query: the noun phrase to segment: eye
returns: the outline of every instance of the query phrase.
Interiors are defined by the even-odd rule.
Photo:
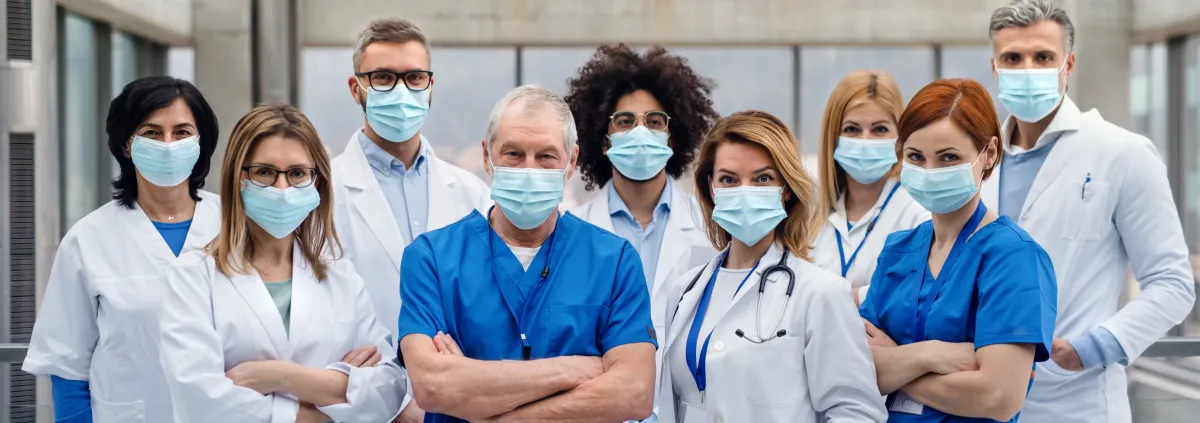
[[[309,173],[308,169],[294,168],[288,170],[286,174],[287,178],[295,180],[298,179],[305,178]]]
[[[192,132],[190,130],[184,129],[180,129],[175,132],[175,136],[179,139],[186,138],[192,136]]]
[[[152,129],[146,129],[139,133],[140,136],[150,138],[159,135],[159,131]]]
[[[1038,61],[1043,63],[1047,62],[1051,60],[1051,58],[1048,54],[1042,53],[1043,54],[1039,54],[1036,58]]]
[[[547,160],[552,160],[556,158],[554,155],[550,154],[542,154],[541,153],[540,158]]]
[[[952,162],[956,162],[960,160],[960,158],[957,154],[951,153],[946,153],[941,156],[942,161],[948,163]]]
[[[873,128],[873,133],[878,134],[886,134],[890,132],[889,128],[885,126],[877,126]]]
[[[1020,61],[1020,56],[1017,54],[1007,54],[1003,56],[1003,61],[1007,63],[1014,64],[1019,63]]]
[[[736,181],[733,177],[726,175],[724,175],[718,178],[718,182],[722,185],[731,185],[736,183]]]
[[[915,163],[920,162],[924,160],[923,156],[919,153],[913,152],[911,152],[906,155],[906,157],[910,162],[914,162]]]
[[[253,169],[252,169],[255,176],[266,178],[274,177],[275,172],[273,169],[265,167],[258,167]]]
[[[511,157],[517,157],[520,155],[515,151],[511,151],[511,150],[503,153],[504,156]]]
[[[761,174],[755,178],[755,182],[758,183],[768,183],[774,180],[774,176],[767,174]]]
[[[859,128],[856,126],[846,126],[842,131],[842,133],[847,134],[856,134],[859,132]]]

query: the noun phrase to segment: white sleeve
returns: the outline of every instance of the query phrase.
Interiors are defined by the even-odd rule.
[[[404,369],[399,366],[394,349],[388,341],[390,333],[377,322],[373,307],[360,277],[351,271],[355,293],[355,327],[345,329],[357,335],[358,342],[354,345],[364,345],[375,344],[382,358],[375,367],[357,368],[341,362],[331,364],[325,368],[345,373],[348,377],[346,396],[348,402],[317,408],[335,421],[351,423],[358,422],[369,423],[391,421],[399,415],[402,409],[410,403],[411,399],[407,375]]]
[[[1121,344],[1127,358],[1131,362],[1190,313],[1195,300],[1195,284],[1186,242],[1169,183],[1166,166],[1156,155],[1152,144],[1140,145],[1121,154],[1121,166],[1126,172],[1118,191],[1118,201],[1114,214],[1114,221],[1135,277],[1141,288],[1140,294],[1102,324]]]
[[[825,422],[832,423],[885,422],[888,416],[884,403],[884,397],[880,395],[877,383],[875,367],[859,315],[852,302],[846,301],[844,287],[839,283],[821,287],[806,312],[805,345],[804,350],[806,378],[814,408],[825,416]]]
[[[75,236],[68,234],[57,251],[33,330],[28,352],[22,367],[24,372],[40,375],[53,375],[72,380],[88,381],[92,357],[99,338],[97,322],[98,299],[89,288],[90,280],[83,266],[79,242]]]
[[[167,279],[167,288],[160,314],[161,341],[160,350],[161,362],[173,404],[176,423],[204,423],[213,422],[236,423],[295,423],[300,403],[286,395],[265,395],[248,388],[237,386],[225,375],[225,362],[222,349],[223,341],[214,329],[213,299],[207,259],[198,261],[188,258],[180,259],[170,270]]]

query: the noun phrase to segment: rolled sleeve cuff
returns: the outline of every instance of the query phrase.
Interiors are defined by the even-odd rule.
[[[326,369],[346,374],[348,378],[346,396],[347,402],[317,408],[335,421],[393,421],[402,411],[407,393],[401,391],[394,386],[397,382],[395,378],[382,378],[385,367],[356,368],[346,363],[339,362],[328,365]]]
[[[1111,332],[1103,327],[1095,327],[1079,337],[1068,341],[1076,351],[1085,369],[1091,369],[1099,367],[1107,367],[1115,363],[1127,365],[1127,358],[1119,342]]]

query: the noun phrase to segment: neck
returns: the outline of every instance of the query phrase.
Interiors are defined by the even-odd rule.
[[[251,260],[256,263],[272,266],[277,265],[290,264],[292,257],[292,249],[294,245],[294,238],[292,234],[280,239],[275,238],[259,228],[256,227],[251,229],[252,243],[253,247]]]
[[[171,187],[159,187],[139,177],[137,183],[138,187],[137,203],[148,216],[159,219],[166,219],[173,216],[176,221],[185,220],[193,214],[196,201],[191,198],[189,191],[189,186],[187,182]]]
[[[632,181],[619,174],[614,168],[612,183],[615,190],[635,218],[640,222],[649,222],[653,217],[654,210],[666,186],[666,173],[662,172],[648,181]]]
[[[525,248],[533,248],[541,246],[547,238],[555,229],[557,222],[557,217],[554,213],[544,222],[536,227],[527,230],[518,228],[509,221],[498,207],[494,207],[491,212],[489,218],[489,222],[492,227],[507,245]]]
[[[1032,149],[1053,120],[1057,113],[1058,107],[1055,110],[1038,122],[1024,122],[1016,118],[1012,119],[1016,122],[1016,130],[1010,140],[1010,144],[1026,150]]]
[[[411,169],[419,154],[421,144],[420,131],[411,138],[402,142],[392,142],[383,138],[373,131],[369,125],[365,125],[363,130],[365,135],[377,146],[404,164],[406,169]]]
[[[748,246],[736,238],[731,241],[728,255],[724,261],[724,267],[731,269],[748,269],[754,267],[766,253],[774,242],[776,238],[773,231],[753,246]]]
[[[980,203],[978,194],[965,205],[959,209],[945,214],[932,214],[932,220],[934,231],[934,237],[933,242],[938,245],[950,245],[954,243],[965,225],[974,213]]]
[[[856,221],[875,205],[882,193],[884,187],[888,181],[888,178],[883,178],[871,184],[863,184],[856,181],[853,178],[847,177],[845,201],[845,208],[848,216],[852,221]]]

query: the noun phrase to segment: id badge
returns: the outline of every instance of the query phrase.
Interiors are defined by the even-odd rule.
[[[683,423],[712,423],[707,412],[703,405],[696,405],[685,402],[683,402],[683,412],[680,421]]]
[[[890,408],[890,411],[902,413],[906,414],[921,415],[923,412],[924,405],[914,399],[906,393],[902,391],[897,391],[893,402]]]

